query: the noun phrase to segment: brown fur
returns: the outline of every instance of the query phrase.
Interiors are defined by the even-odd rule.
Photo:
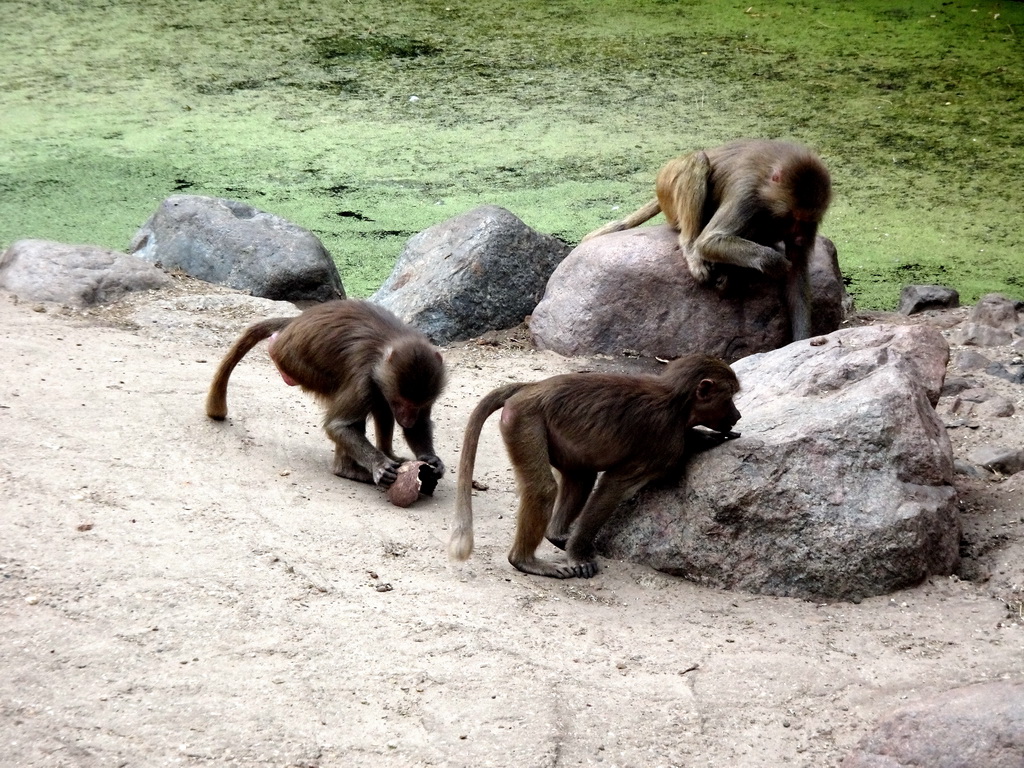
[[[671,226],[679,232],[679,244],[691,274],[698,283],[724,285],[725,275],[713,267],[718,264],[756,269],[772,277],[786,277],[786,295],[794,341],[811,335],[809,264],[818,226],[831,201],[831,177],[819,158],[806,147],[779,141],[743,140],[705,151],[701,150],[669,161],[660,171],[656,183],[656,199],[621,221],[611,223],[587,235],[584,240],[609,232],[637,226],[662,211]]]
[[[392,453],[393,425],[397,419],[411,450],[431,467],[435,480],[444,473],[444,465],[434,453],[430,409],[445,385],[445,369],[440,354],[421,333],[403,323],[389,311],[364,301],[340,300],[318,305],[293,318],[275,318],[258,322],[246,329],[226,354],[212,381],[206,403],[207,416],[220,421],[227,415],[227,383],[236,364],[259,342],[271,336],[270,355],[287,383],[296,383],[325,405],[324,429],[336,445],[333,473],[352,479],[387,486],[394,482],[401,460]],[[365,437],[366,418],[373,415],[377,440],[376,449]]]
[[[466,427],[458,475],[456,525],[448,548],[452,558],[468,559],[473,547],[472,476],[480,432],[489,415],[503,406],[499,427],[516,474],[520,497],[515,541],[508,558],[512,565],[523,572],[560,578],[589,577],[595,573],[594,538],[617,504],[678,465],[683,458],[687,431],[698,424],[726,433],[740,417],[731,399],[740,387],[730,367],[718,359],[703,355],[687,355],[671,363],[659,377],[590,373],[560,375],[539,382],[509,384],[490,392],[475,408]],[[534,553],[546,534],[553,543],[566,549],[567,563],[540,561]],[[560,480],[556,483],[551,468],[558,470]]]

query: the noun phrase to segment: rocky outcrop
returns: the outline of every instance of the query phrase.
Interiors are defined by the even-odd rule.
[[[879,326],[838,331],[820,340],[798,342],[776,351],[746,358],[733,365],[743,388],[735,400],[742,414],[739,438],[693,458],[682,484],[649,489],[623,505],[601,534],[600,547],[607,555],[628,559],[711,586],[779,595],[851,599],[890,592],[917,583],[929,574],[949,574],[957,567],[960,527],[953,484],[953,458],[949,439],[934,409],[948,358],[948,346],[938,330],[924,326]]]

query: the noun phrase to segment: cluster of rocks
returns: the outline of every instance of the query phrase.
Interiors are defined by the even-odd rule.
[[[733,362],[743,388],[738,398],[742,436],[693,457],[684,480],[647,489],[619,509],[598,542],[603,551],[716,587],[780,595],[855,600],[912,585],[930,575],[954,573],[959,561],[960,530],[954,472],[1011,474],[1024,470],[1024,450],[1019,443],[978,445],[968,461],[954,461],[949,434],[1013,415],[1017,405],[994,381],[1017,392],[1024,379],[1022,306],[999,295],[984,297],[948,337],[926,324],[887,323],[840,329],[848,304],[833,244],[820,237],[811,264],[816,338],[790,344],[779,285],[753,274],[734,274],[724,294],[694,284],[674,254],[675,234],[666,227],[649,227],[601,237],[572,250],[555,238],[535,232],[506,210],[486,205],[410,238],[388,280],[372,298],[443,344],[519,324],[531,314],[530,330],[537,346],[572,355],[676,356],[691,351],[711,352]],[[166,200],[136,234],[128,253],[33,240],[16,241],[0,258],[0,286],[23,299],[82,306],[115,301],[130,291],[161,289],[170,281],[165,271],[179,271],[260,297],[288,301],[321,301],[346,295],[331,257],[312,234],[284,220],[235,201],[177,195]],[[950,692],[934,702],[894,713],[844,761],[845,768],[906,765],[1019,766],[1024,736],[1024,685],[998,683]],[[936,286],[909,286],[901,295],[900,312],[906,316],[958,306],[956,291]],[[1013,357],[998,361],[979,349],[1010,349]],[[176,305],[154,314],[154,323],[192,305]],[[957,347],[950,367],[957,375],[946,378],[951,342]],[[199,306],[223,297],[196,297]]]
[[[0,257],[0,286],[28,301],[49,301],[79,307],[114,301],[131,292],[167,286],[167,272],[177,272],[267,299],[292,302],[323,301],[347,296],[331,255],[312,233],[282,218],[237,201],[199,196],[175,195],[166,199],[136,233],[127,253],[86,245],[73,245],[37,240],[17,240]],[[534,231],[508,211],[494,206],[483,206],[416,235],[408,241],[392,273],[372,299],[423,330],[435,343],[444,344],[519,325],[538,303],[552,272],[571,249],[556,238]]]
[[[786,346],[788,327],[779,283],[751,274],[733,274],[725,294],[697,285],[677,262],[675,234],[667,227],[649,227],[598,238],[572,250],[552,237],[535,232],[506,210],[486,205],[411,237],[389,278],[373,298],[442,344],[517,324],[532,311],[531,331],[538,345],[569,354],[621,353],[629,348],[647,356],[673,356],[702,349],[734,361],[742,383],[743,438],[694,459],[684,485],[648,491],[627,503],[603,537],[605,551],[707,584],[775,594],[854,599],[891,591],[957,568],[959,532],[951,446],[933,407],[942,388],[949,347],[938,332],[895,327],[838,331],[846,299],[834,246],[820,238],[811,263],[816,330],[829,336]],[[231,200],[177,195],[165,200],[136,234],[128,254],[27,241],[16,242],[0,260],[0,285],[30,298],[87,303],[114,299],[123,290],[158,287],[166,277],[155,265],[273,299],[322,300],[346,295],[328,252],[311,233],[279,218]]]
[[[1024,383],[1024,326],[1020,314],[1024,309],[1024,302],[1013,301],[999,294],[989,294],[981,298],[965,317],[945,334],[956,349],[951,358],[948,374],[941,391],[937,409],[947,429],[962,433],[978,430],[983,423],[992,423],[1015,415]],[[1024,470],[1024,448],[1020,444],[1018,434],[1008,444],[977,442],[966,453],[968,460],[957,458],[954,468],[960,473],[977,477],[983,476],[983,471],[1007,477]],[[946,286],[905,286],[900,297],[899,312],[906,315],[956,309],[960,306],[958,292]]]
[[[39,240],[17,240],[0,257],[0,286],[28,301],[49,301],[79,307],[114,301],[131,292],[165,287],[171,282],[167,273],[181,272],[211,283],[224,285],[258,297],[291,301],[322,301],[346,296],[332,257],[313,234],[284,219],[236,201],[198,196],[172,196],[163,201],[147,222],[137,231],[127,253],[86,245],[72,245]]]
[[[938,332],[895,327],[838,331],[846,300],[834,245],[820,237],[811,262],[816,331],[829,336],[786,346],[788,328],[779,284],[753,274],[735,274],[725,294],[695,284],[674,254],[677,238],[667,226],[637,229],[591,240],[573,250],[554,238],[535,232],[506,210],[485,205],[410,238],[390,277],[372,298],[443,344],[517,324],[532,311],[531,332],[538,345],[569,354],[622,353],[673,356],[701,349],[735,361],[744,389],[737,402],[744,415],[744,437],[694,459],[684,486],[648,491],[626,504],[603,538],[606,551],[708,584],[784,595],[853,598],[883,593],[956,568],[959,530],[952,484],[953,451],[934,409],[942,389],[949,348]],[[322,300],[345,296],[343,284],[328,253],[312,234],[276,216],[231,200],[175,195],[165,200],[134,237],[129,254],[35,241],[15,242],[0,259],[0,285],[26,298],[83,304],[113,300],[126,291],[159,287],[168,279],[159,266],[271,299]],[[1015,313],[995,301],[981,303],[965,332],[980,340],[1015,331]],[[965,385],[948,408],[956,414],[988,402]],[[922,291],[904,298],[907,313],[951,299]],[[838,480],[825,488],[818,479],[825,475]]]
[[[950,430],[976,431],[981,424],[1006,419],[1017,414],[1017,400],[1024,384],[1024,324],[1020,320],[1021,303],[1012,301],[998,294],[983,296],[973,308],[967,319],[951,336],[951,341],[961,346],[952,358],[950,369],[955,374],[947,378],[937,410]],[[981,470],[1008,476],[1024,471],[1024,448],[1019,441],[1019,434],[1010,442],[983,442],[974,446],[965,457],[970,461],[958,460],[957,471],[979,477]]]
[[[532,313],[530,328],[537,346],[567,355],[620,354],[671,357],[699,349],[730,361],[782,346],[788,339],[788,325],[779,284],[746,270],[738,270],[725,293],[695,284],[673,253],[677,240],[668,226],[643,228],[598,238],[573,249],[556,238],[536,232],[511,213],[495,206],[482,206],[423,231],[408,241],[391,274],[371,299],[422,330],[436,343],[445,344],[520,325]],[[111,301],[130,292],[166,285],[166,272],[179,272],[259,297],[295,302],[345,298],[344,284],[329,253],[313,234],[282,218],[237,201],[177,194],[166,199],[136,233],[127,252],[33,240],[16,241],[0,259],[0,285],[28,300],[53,301],[78,306]],[[812,259],[812,300],[817,334],[838,329],[847,302],[834,245],[820,237]]]

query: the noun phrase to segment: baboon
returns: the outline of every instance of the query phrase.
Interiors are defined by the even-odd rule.
[[[469,557],[474,543],[471,501],[474,462],[482,426],[491,413],[503,407],[499,427],[516,475],[520,498],[514,543],[507,559],[522,572],[558,578],[591,577],[596,571],[594,539],[619,502],[629,498],[654,479],[678,467],[683,458],[688,431],[699,424],[727,434],[741,417],[732,400],[740,385],[732,369],[720,359],[692,353],[673,361],[659,376],[592,373],[564,374],[534,383],[512,383],[493,390],[474,409],[467,424],[459,466],[455,528],[449,544],[449,556],[461,561]],[[565,563],[539,560],[534,553],[545,536],[567,553]],[[551,468],[558,470],[557,483]]]
[[[808,338],[811,334],[809,258],[815,244],[817,228],[831,202],[831,176],[819,158],[806,147],[782,141],[740,140],[710,150],[700,150],[669,161],[661,170],[656,181],[656,198],[621,221],[612,222],[585,236],[583,240],[637,226],[663,211],[669,224],[679,232],[679,244],[692,277],[699,283],[724,286],[725,275],[714,265],[728,265],[756,269],[771,277],[786,277],[786,295],[793,340]]]
[[[433,448],[431,408],[446,383],[442,357],[421,332],[405,324],[384,308],[359,300],[336,300],[312,307],[296,317],[267,319],[249,326],[235,342],[222,361],[212,381],[206,402],[206,413],[212,419],[223,420],[227,413],[226,393],[229,378],[236,364],[259,342],[270,337],[270,355],[286,383],[312,393],[326,408],[323,427],[336,446],[332,472],[339,476],[386,487],[394,483],[401,461],[391,450],[395,420],[400,425],[407,443],[418,459],[428,463],[424,491],[430,493],[446,469]],[[366,438],[366,417],[374,417],[377,447]]]

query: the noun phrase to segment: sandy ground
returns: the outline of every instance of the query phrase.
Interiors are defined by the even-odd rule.
[[[938,576],[913,589],[860,602],[825,604],[706,589],[634,564],[604,560],[596,578],[561,582],[519,574],[504,561],[514,521],[514,482],[493,423],[485,430],[476,474],[489,488],[476,494],[477,552],[466,564],[449,563],[444,551],[453,505],[453,470],[432,497],[404,510],[388,505],[380,491],[331,476],[329,447],[314,403],[281,383],[261,349],[240,364],[231,383],[229,421],[213,423],[201,411],[205,390],[225,346],[259,312],[159,312],[140,323],[139,309],[168,299],[159,293],[88,313],[21,303],[0,294],[0,728],[0,765],[16,766],[266,765],[271,766],[834,766],[882,714],[955,686],[1022,675],[1024,642],[1019,603],[1024,574],[1024,479],[963,481],[965,545],[976,581]],[[508,379],[534,379],[587,365],[528,350],[511,336],[494,345],[469,344],[446,351],[452,382],[435,413],[440,455],[454,469],[466,415],[483,392]],[[1000,439],[1020,439],[1020,418],[1002,419]],[[959,453],[985,426],[953,439]]]

